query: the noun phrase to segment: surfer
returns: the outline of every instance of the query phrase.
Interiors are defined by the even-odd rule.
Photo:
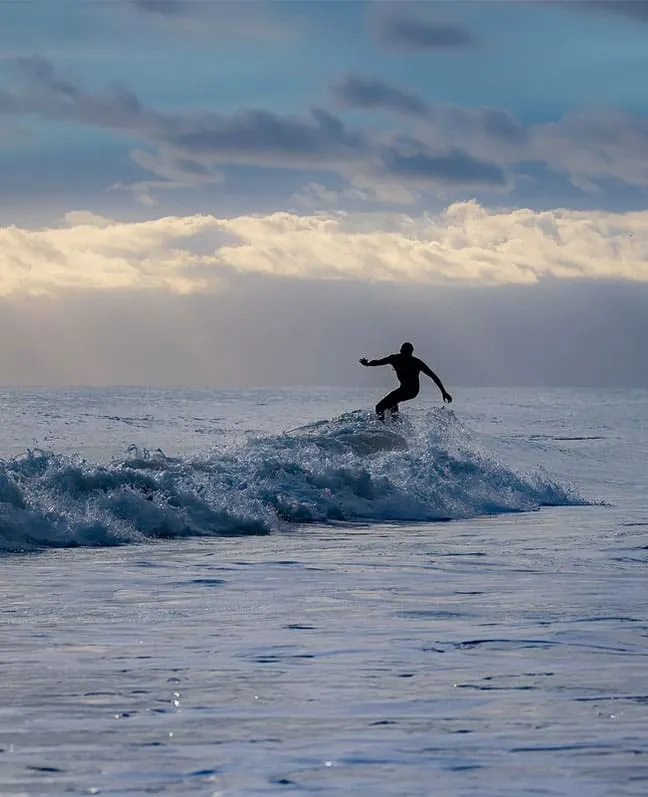
[[[380,420],[384,420],[385,411],[390,410],[393,416],[397,416],[399,402],[414,399],[420,391],[419,374],[422,372],[431,378],[436,384],[441,392],[444,402],[451,403],[453,398],[446,390],[438,376],[420,359],[413,356],[414,346],[410,343],[405,341],[400,348],[400,353],[390,355],[381,359],[369,360],[363,356],[359,361],[362,365],[369,367],[387,365],[392,366],[400,383],[399,387],[384,397],[375,407],[376,414]]]

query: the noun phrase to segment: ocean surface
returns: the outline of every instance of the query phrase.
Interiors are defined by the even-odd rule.
[[[0,389],[0,797],[36,795],[373,795],[492,797],[531,795],[615,796],[648,794],[648,390],[542,389],[456,389],[452,406],[441,406],[432,385],[422,398],[403,406],[402,422],[380,425],[369,412],[380,391],[345,389],[210,391],[171,389]]]

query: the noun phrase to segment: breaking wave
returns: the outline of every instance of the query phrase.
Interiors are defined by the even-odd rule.
[[[106,465],[36,450],[9,461],[0,461],[0,551],[21,551],[46,547],[105,546],[150,539],[271,533],[294,524],[342,522],[371,522],[438,521],[533,510],[543,507],[586,503],[572,491],[542,474],[521,474],[509,469],[476,443],[473,436],[448,408],[440,408],[401,424],[381,424],[366,412],[358,412],[272,436],[255,437],[197,458],[168,458],[160,451],[151,454],[131,447],[125,459]]]

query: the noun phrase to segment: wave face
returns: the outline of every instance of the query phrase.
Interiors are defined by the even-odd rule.
[[[160,538],[270,533],[293,524],[337,522],[390,522],[451,520],[586,502],[544,475],[519,474],[505,467],[474,442],[474,438],[449,409],[441,408],[404,422],[382,424],[367,412],[357,412],[278,435],[252,438],[241,444],[228,446],[198,458],[167,458],[161,452],[140,454],[133,446],[127,458],[108,465],[92,464],[80,458],[36,451],[10,461],[0,461],[0,551],[22,551],[47,547],[102,546]]]

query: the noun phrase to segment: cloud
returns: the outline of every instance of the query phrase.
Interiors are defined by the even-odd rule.
[[[379,2],[372,7],[369,17],[369,28],[376,42],[388,49],[408,53],[473,48],[476,43],[472,34],[466,26],[455,22],[435,20],[427,13],[424,5],[419,3],[399,2]]]
[[[216,161],[252,165],[316,167],[328,163],[337,163],[371,154],[370,140],[361,131],[348,131],[339,118],[322,109],[314,109],[307,118],[285,116],[259,109],[240,109],[229,115],[207,111],[188,112],[183,114],[164,113],[145,107],[132,92],[119,85],[102,94],[88,92],[71,78],[60,75],[48,61],[39,57],[16,59],[15,64],[27,83],[25,92],[0,96],[0,110],[10,113],[36,114],[60,121],[71,121],[138,135],[171,150],[164,155],[168,160],[172,155],[176,165],[193,175],[200,172],[198,164]]]
[[[525,126],[507,110],[492,108],[463,108],[435,105],[414,92],[368,76],[348,76],[333,86],[334,97],[346,107],[387,110],[410,118],[407,135],[388,129],[351,127],[329,110],[313,109],[307,116],[285,115],[259,109],[241,109],[229,114],[207,111],[166,112],[147,107],[128,89],[117,86],[103,92],[91,92],[41,58],[14,59],[24,83],[0,92],[0,113],[32,116],[99,127],[148,145],[134,148],[131,156],[138,165],[157,176],[155,180],[141,180],[128,187],[146,205],[155,202],[151,192],[167,188],[189,188],[221,182],[233,166],[251,166],[307,172],[309,181],[325,172],[343,177],[352,187],[378,200],[410,202],[424,190],[480,188],[505,190],[515,184],[513,172],[537,164],[569,178],[579,189],[596,190],[597,181],[613,178],[629,186],[648,187],[648,118],[615,110],[571,113],[556,121]]]
[[[360,131],[348,131],[339,119],[325,110],[315,109],[308,118],[285,116],[259,109],[242,109],[228,115],[209,111],[199,111],[173,114],[160,112],[144,106],[132,92],[118,85],[103,93],[90,93],[71,78],[62,76],[45,58],[16,58],[14,64],[26,82],[23,90],[0,94],[0,111],[7,113],[35,114],[58,121],[72,121],[140,136],[166,149],[163,158],[168,168],[170,159],[186,173],[196,174],[199,170],[195,164],[221,162],[288,167],[316,167],[328,163],[334,164],[368,155],[371,151],[370,140]]]
[[[181,293],[207,289],[217,281],[217,275],[201,272],[206,261],[209,266],[217,265],[217,258],[203,256],[182,246],[183,241],[197,239],[203,231],[214,227],[213,218],[200,216],[164,218],[135,223],[120,223],[81,210],[67,215],[65,227],[31,230],[13,226],[0,228],[0,295],[23,294],[55,294],[83,289],[99,290],[116,289],[160,290]]]
[[[485,107],[465,108],[433,105],[417,93],[374,78],[358,75],[349,75],[332,86],[334,98],[345,107],[360,110],[382,110],[410,117],[421,146],[448,148],[451,141],[462,151],[462,157],[472,156],[483,163],[471,171],[475,181],[485,184],[484,176],[496,174],[496,166],[512,168],[526,163],[542,163],[555,172],[568,175],[575,185],[593,190],[597,179],[612,178],[633,186],[648,187],[648,117],[617,110],[594,110],[568,113],[556,121],[525,126],[511,113],[502,109]]]
[[[433,108],[418,93],[401,88],[376,77],[349,74],[340,80],[332,86],[332,92],[335,99],[342,107],[357,109],[390,111],[402,114],[428,118],[433,114]]]
[[[153,194],[158,191],[185,188],[196,188],[203,185],[216,184],[224,181],[224,176],[216,170],[193,160],[186,158],[179,157],[170,149],[161,147],[153,153],[140,149],[131,150],[130,154],[131,158],[137,165],[161,178],[154,180],[144,180],[129,184],[119,182],[112,185],[110,190],[124,190],[132,193],[141,204],[148,206],[153,206],[158,203]]]
[[[131,0],[133,6],[142,12],[174,17],[180,16],[186,12],[187,4],[181,0]]]
[[[194,174],[199,171],[196,164],[214,161],[256,165],[316,167],[328,162],[337,163],[370,154],[371,148],[369,138],[359,131],[348,131],[339,118],[324,110],[314,109],[309,117],[284,116],[260,109],[241,109],[231,114],[203,111],[172,114],[160,112],[144,106],[132,92],[119,85],[102,94],[88,92],[71,78],[61,76],[48,61],[39,57],[15,59],[15,65],[27,82],[23,91],[0,95],[0,109],[8,113],[36,114],[59,121],[70,121],[128,133],[133,133],[169,149],[177,164]]]
[[[264,217],[238,217],[220,223],[241,242],[221,248],[220,257],[239,271],[304,278],[341,279],[402,283],[531,284],[543,279],[613,278],[646,281],[648,277],[648,213],[611,214],[570,211],[534,212],[530,210],[490,211],[471,201],[452,205],[438,217],[380,216],[320,215],[300,217],[289,214],[275,214]]]
[[[301,30],[300,19],[293,14],[283,12],[279,4],[260,0],[245,0],[241,2],[210,2],[206,0],[130,0],[131,8],[148,21],[170,28],[175,32],[196,36],[207,37],[221,46],[227,46],[233,42],[250,41],[261,43],[279,43],[296,36]]]
[[[529,138],[527,131],[513,114],[503,109],[487,107],[467,108],[435,105],[427,101],[419,93],[393,84],[376,77],[350,73],[331,86],[332,95],[337,104],[345,108],[370,111],[379,110],[416,118],[436,133],[448,138],[460,136],[470,142],[479,139],[487,139],[509,147],[522,144]]]
[[[648,23],[648,0],[573,0],[565,4],[571,8],[609,14],[618,14],[626,17],[634,21]]]
[[[494,167],[473,155],[458,153],[458,148],[437,141],[433,149],[409,136],[407,146],[408,168],[403,167],[403,137],[348,128],[338,116],[324,109],[312,109],[308,117],[282,115],[261,109],[240,109],[231,114],[203,111],[166,113],[145,107],[131,91],[119,86],[102,93],[90,93],[72,79],[61,75],[44,58],[16,59],[16,65],[27,84],[22,91],[7,95],[5,102],[7,112],[39,115],[59,121],[74,121],[141,137],[158,149],[152,154],[137,148],[132,152],[135,162],[163,178],[163,182],[142,181],[130,187],[141,200],[150,201],[150,189],[182,187],[218,182],[223,178],[217,167],[237,165],[337,172],[353,182],[359,176],[361,185],[366,186],[375,178],[379,192],[381,183],[395,179],[418,186],[494,185]],[[412,155],[420,157],[421,169],[417,173]],[[429,158],[439,159],[437,169]]]
[[[439,154],[424,151],[400,152],[392,150],[388,152],[384,160],[384,172],[391,177],[411,181],[419,180],[423,184],[434,181],[448,185],[505,187],[508,181],[504,170],[496,165],[481,161],[458,149],[451,149],[450,151]]]
[[[101,228],[110,227],[115,223],[110,219],[93,212],[84,210],[79,211],[70,211],[66,213],[64,218],[68,227],[92,227]]]
[[[29,57],[18,57],[9,61],[24,82],[22,88],[0,94],[0,112],[19,114],[34,114],[60,121],[72,121],[127,132],[135,131],[150,132],[162,128],[172,120],[169,116],[144,108],[137,97],[129,90],[121,86],[116,86],[101,94],[88,92],[71,77],[64,76],[47,60],[39,56]]]
[[[363,133],[347,130],[339,118],[324,110],[314,108],[309,119],[284,117],[268,111],[253,109],[242,109],[229,116],[212,113],[204,113],[159,133],[159,137],[172,146],[184,152],[190,152],[202,156],[235,159],[237,163],[288,167],[299,165],[315,168],[323,164],[344,162],[350,159],[369,155],[371,143]]]
[[[58,295],[79,290],[161,291],[181,294],[213,292],[238,274],[292,279],[416,285],[480,285],[531,284],[546,280],[614,279],[648,282],[648,211],[624,214],[569,211],[489,210],[473,202],[454,203],[438,216],[422,215],[323,213],[300,216],[290,213],[222,218],[207,215],[163,218],[133,223],[119,222],[83,212],[69,214],[63,227],[35,230],[8,227],[0,229],[0,295],[43,294]]]
[[[629,185],[648,187],[648,117],[636,115],[621,111],[606,110],[602,111],[576,112],[565,115],[561,120],[538,125],[531,129],[532,140],[528,152],[537,160],[548,164],[553,170],[568,173],[576,184],[602,177],[613,177]]]
[[[365,207],[369,203],[379,203],[395,205],[412,205],[416,200],[416,192],[405,187],[401,182],[389,180],[385,175],[381,181],[374,175],[369,176],[365,182],[360,174],[354,177],[354,183],[340,190],[335,190],[316,182],[309,183],[292,196],[292,201],[299,207],[304,207],[320,209],[329,209],[333,207]]]

